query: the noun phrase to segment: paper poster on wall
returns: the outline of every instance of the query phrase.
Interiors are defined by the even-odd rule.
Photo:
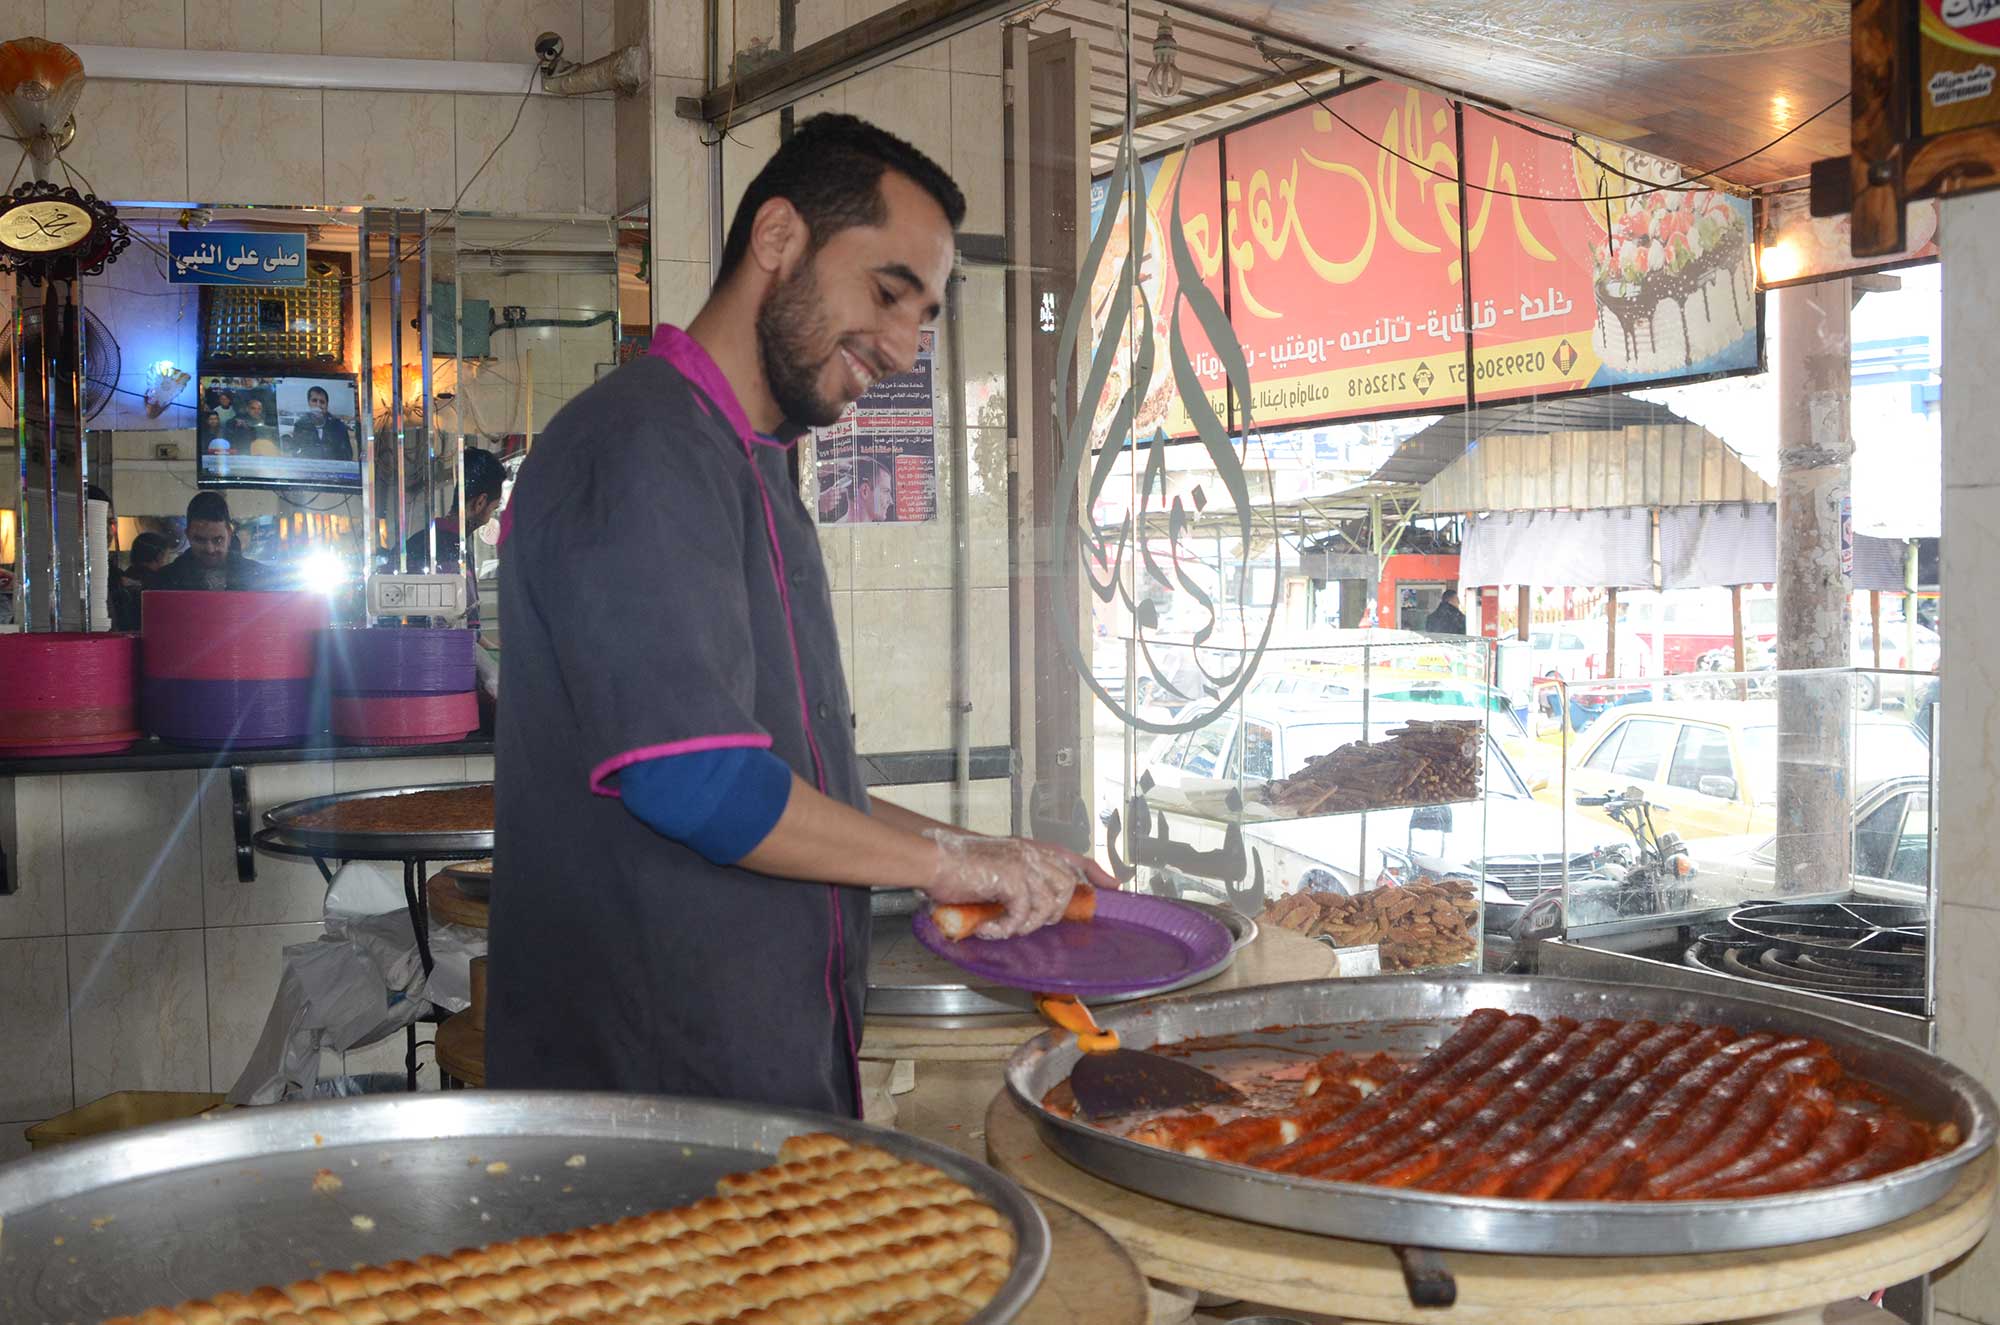
[[[933,522],[937,517],[936,437],[933,393],[935,332],[921,332],[914,371],[878,381],[832,426],[814,431],[819,522],[824,525],[848,525]]]

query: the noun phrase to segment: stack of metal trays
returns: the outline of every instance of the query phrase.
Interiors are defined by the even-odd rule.
[[[1034,1014],[1033,996],[1025,990],[971,983],[967,973],[926,949],[914,936],[908,912],[878,913],[874,917],[868,976],[867,1014],[871,1016],[904,1016],[951,1019],[983,1016]],[[1232,965],[1238,952],[1258,935],[1257,924],[1232,908],[1182,900],[1175,903],[1208,914],[1230,930],[1230,952],[1221,960],[1162,990],[1083,1000],[1093,1005],[1112,1004],[1179,991],[1217,977]]]
[[[1415,1057],[1442,1043],[1466,1015],[1483,1007],[1531,1015],[1684,1021],[1815,1037],[1827,1043],[1848,1075],[1887,1091],[1924,1121],[1956,1123],[1963,1140],[1949,1153],[1866,1182],[1755,1199],[1597,1202],[1482,1198],[1314,1179],[1196,1158],[1134,1142],[1041,1108],[1046,1093],[1066,1079],[1080,1054],[1069,1032],[1046,1032],[1015,1051],[1006,1068],[1007,1086],[1054,1151],[1101,1178],[1183,1206],[1296,1230],[1405,1246],[1492,1252],[1617,1256],[1718,1252],[1795,1244],[1864,1231],[1910,1215],[1941,1198],[1995,1141],[1995,1105],[1985,1090],[1967,1074],[1921,1049],[1840,1021],[1772,1004],[1661,987],[1533,977],[1429,975],[1321,981],[1154,1001],[1113,1011],[1098,1018],[1128,1049],[1209,1037],[1237,1037],[1315,1057],[1334,1049]]]
[[[13,1325],[96,1320],[223,1292],[298,1281],[325,1269],[386,1262],[589,1225],[702,1199],[724,1174],[762,1167],[796,1133],[833,1132],[935,1167],[972,1189],[1011,1223],[1018,1247],[1012,1273],[977,1322],[1011,1321],[1037,1289],[1050,1255],[1047,1223],[1026,1195],[1005,1177],[933,1142],[820,1115],[709,1101],[610,1094],[453,1092],[242,1109],[59,1148],[0,1169],[0,1320]]]

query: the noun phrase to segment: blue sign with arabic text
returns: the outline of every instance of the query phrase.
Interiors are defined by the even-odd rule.
[[[273,286],[300,286],[306,283],[306,238],[303,234],[169,230],[169,283],[178,284]]]

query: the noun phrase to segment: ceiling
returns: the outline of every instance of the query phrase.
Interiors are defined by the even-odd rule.
[[[1757,151],[1757,155],[1720,172],[1733,183],[1754,186],[1803,176],[1813,160],[1848,152],[1848,116],[1842,104],[1775,146],[1758,151],[1849,90],[1848,0],[1598,0],[1403,0],[1200,0],[1172,6],[1187,102],[1220,100],[1239,87],[1244,95],[1141,133],[1142,153],[1298,96],[1291,85],[1270,86],[1275,71],[1252,44],[1252,33],[1262,31],[1309,51],[1523,112],[1705,171]],[[1059,0],[1029,20],[1036,33],[1073,32],[1092,47],[1093,136],[1116,132],[1124,114],[1126,4],[1119,0]],[[1133,3],[1132,78],[1143,81],[1162,5]],[[1140,83],[1138,117],[1171,112]],[[1107,147],[1098,147],[1099,167],[1109,164]]]

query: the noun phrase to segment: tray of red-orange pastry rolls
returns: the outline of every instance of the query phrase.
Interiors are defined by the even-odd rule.
[[[1787,1245],[1863,1231],[1912,1214],[1942,1197],[1994,1143],[1995,1103],[1977,1081],[1934,1054],[1843,1022],[1755,1002],[1657,987],[1535,977],[1419,975],[1301,983],[1160,1000],[1106,1012],[1098,1020],[1127,1047],[1183,1057],[1241,1089],[1231,1106],[1088,1118],[1066,1084],[1080,1053],[1068,1032],[1049,1031],[1016,1051],[1006,1069],[1008,1088],[1054,1151],[1099,1177],[1174,1203],[1275,1226],[1400,1245],[1497,1252],[1619,1256],[1711,1252]]]

